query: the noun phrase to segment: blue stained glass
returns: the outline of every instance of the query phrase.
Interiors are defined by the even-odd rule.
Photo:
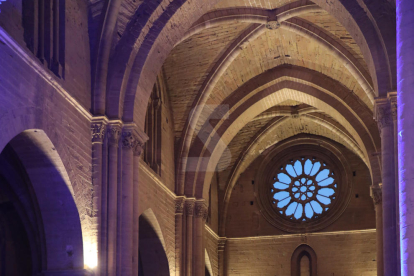
[[[307,159],[304,166],[304,172],[306,175],[310,175],[311,169],[312,171],[313,164],[311,160]]]
[[[319,201],[320,202],[323,204],[328,205],[332,202],[331,201],[329,198],[319,195],[316,196],[316,197]]]
[[[277,176],[278,181],[272,183],[275,190],[271,189],[273,196],[272,201],[277,207],[280,214],[285,215],[290,219],[295,219],[301,221],[306,221],[313,218],[318,217],[324,212],[329,211],[330,205],[335,198],[337,186],[333,174],[326,163],[323,163],[315,158],[307,159],[300,157],[294,162],[286,164],[280,168],[281,172]],[[316,192],[316,198],[314,197]]]
[[[277,205],[278,208],[283,208],[290,202],[291,198],[290,197],[288,198],[278,202]]]
[[[274,195],[274,199],[279,200],[279,201],[284,199],[288,197],[289,197],[290,194],[288,193],[290,192],[286,192],[282,191],[284,192],[279,192],[275,194]]]
[[[315,201],[311,201],[310,203],[315,213],[316,212],[317,214],[321,214],[323,210],[321,205],[316,201],[314,200]]]
[[[297,175],[301,175],[302,173],[302,164],[298,159],[294,164],[294,168]]]
[[[319,170],[321,166],[320,162],[315,162],[313,165],[313,167],[310,174],[308,175],[314,176]]]
[[[295,218],[298,219],[302,217],[303,211],[303,206],[302,204],[298,204],[296,211],[294,215]]]
[[[297,177],[297,175],[292,165],[290,164],[286,166],[286,170],[289,174],[289,175],[293,177]]]
[[[328,188],[322,188],[324,189],[320,189],[318,192],[318,194],[323,195],[327,197],[328,197],[334,194],[336,192],[332,189]]]
[[[296,202],[292,202],[288,207],[286,210],[286,215],[289,216],[293,215],[294,211],[295,213],[296,208],[298,205],[298,203]]]
[[[284,173],[280,173],[276,176],[278,176],[279,183],[280,182],[287,184],[290,184],[292,180],[291,179],[289,176]]]
[[[289,187],[289,185],[279,182],[275,182],[273,186],[275,188],[281,190],[283,190]]]
[[[331,185],[334,181],[335,180],[331,177],[328,177],[328,178],[318,183],[319,186],[326,186]]]
[[[323,180],[327,178],[329,174],[330,171],[327,169],[325,169],[320,172],[318,174],[315,179],[317,182],[318,180],[318,182]]]
[[[311,203],[306,203],[305,208],[305,214],[307,218],[312,218],[314,214],[314,212],[310,204]]]

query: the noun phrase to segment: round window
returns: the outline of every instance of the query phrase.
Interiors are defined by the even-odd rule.
[[[320,138],[316,139],[305,137],[296,137],[274,147],[266,153],[261,161],[255,177],[258,183],[255,194],[258,200],[259,207],[264,217],[269,223],[283,231],[300,233],[317,231],[327,227],[340,217],[349,202],[352,190],[352,172],[343,152],[336,147],[334,142]]]
[[[334,171],[324,162],[314,157],[302,157],[290,161],[282,165],[271,183],[270,191],[271,201],[275,209],[282,215],[291,220],[307,221],[318,217],[329,210],[336,197],[338,185],[335,179]]]

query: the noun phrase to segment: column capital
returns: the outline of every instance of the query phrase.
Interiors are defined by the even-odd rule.
[[[92,143],[103,143],[105,136],[107,121],[105,117],[94,117],[91,122],[91,127]]]
[[[184,196],[180,196],[175,199],[175,214],[177,214],[182,215],[184,211],[184,206],[185,198]]]
[[[378,124],[380,130],[381,132],[382,128],[390,126],[393,123],[392,118],[390,103],[388,99],[386,98],[378,98],[375,100],[374,113],[374,117]]]
[[[122,128],[122,122],[120,121],[109,121],[107,127],[108,143],[112,145],[116,145],[117,146],[121,134]]]
[[[186,215],[188,216],[192,216],[194,215],[195,199],[196,198],[190,198],[186,199],[184,204],[185,210]]]
[[[371,188],[371,196],[374,202],[374,205],[377,205],[382,203],[382,185],[380,184],[378,185],[372,185]]]
[[[132,124],[128,124],[124,125],[122,132],[122,147],[125,149],[134,151],[134,155],[139,156],[141,155],[145,142],[148,140],[148,136],[135,125],[135,123],[130,123]]]
[[[197,200],[195,203],[195,216],[198,218],[202,218],[205,222],[207,219],[208,213],[208,209],[204,199],[200,200]]]
[[[388,98],[390,103],[391,112],[393,120],[396,121],[397,119],[397,92],[389,92],[387,95]]]

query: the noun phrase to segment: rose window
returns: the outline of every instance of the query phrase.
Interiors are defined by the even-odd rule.
[[[286,216],[289,220],[307,221],[318,217],[328,211],[332,205],[332,202],[336,199],[337,189],[338,188],[334,173],[325,162],[321,161],[316,158],[307,158],[303,157],[291,161],[281,167],[277,174],[273,179],[274,182],[271,188],[271,199],[273,206],[280,214]]]

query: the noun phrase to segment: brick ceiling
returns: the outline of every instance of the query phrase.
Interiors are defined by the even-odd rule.
[[[301,35],[284,28],[273,30],[267,29],[256,38],[243,45],[238,55],[220,76],[207,100],[206,105],[197,123],[194,137],[202,127],[213,110],[212,106],[219,105],[232,93],[249,80],[275,67],[283,65],[294,65],[311,69],[339,82],[357,96],[362,103],[372,110],[372,103],[360,83],[350,72],[342,60],[329,52],[319,43],[313,39]],[[237,39],[244,35],[246,30],[256,28],[256,23],[233,21],[205,29],[189,37],[177,45],[170,54],[163,66],[163,70],[174,117],[174,128],[176,141],[180,141],[183,129],[190,113],[191,108],[204,83],[217,63],[222,62],[226,52]],[[250,155],[256,155],[270,145],[297,134],[306,133],[327,137],[344,145],[355,152],[354,144],[358,145],[350,133],[341,124],[339,120],[315,108],[311,112],[298,118],[288,117],[270,134],[264,135],[261,142]],[[228,146],[230,154],[224,154],[218,163],[219,178],[226,182],[234,166],[254,140],[269,124],[290,115],[277,114],[281,110],[290,110],[292,106],[304,107],[300,101],[288,100],[275,107],[270,108],[245,125],[230,142]],[[346,49],[359,64],[361,70],[368,72],[368,67],[356,42],[339,22],[325,11],[320,10],[301,14],[298,19],[313,26],[314,30],[318,30]],[[241,7],[250,7],[271,10],[296,1],[290,0],[225,0],[217,4],[212,10],[217,10]],[[267,86],[289,78],[285,77],[275,81]],[[367,81],[372,87],[372,80],[368,75]]]

